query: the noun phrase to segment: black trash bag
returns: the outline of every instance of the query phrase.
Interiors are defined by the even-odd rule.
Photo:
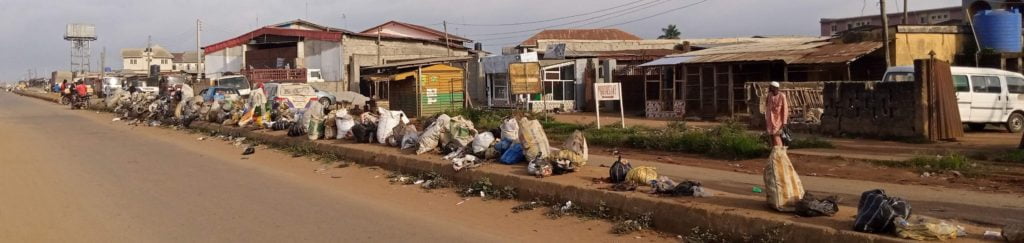
[[[356,124],[351,130],[356,142],[361,143],[372,143],[374,139],[377,126],[372,124]]]
[[[294,123],[293,122],[285,121],[277,121],[279,122],[275,122],[271,125],[271,129],[275,131],[285,130],[290,128]]]
[[[911,208],[908,202],[899,198],[887,196],[883,190],[879,189],[863,192],[858,205],[858,210],[854,226],[855,231],[870,233],[885,233],[894,232],[895,228],[894,219],[898,217],[906,219],[911,215]]]
[[[838,204],[839,199],[835,195],[822,198],[814,195],[808,192],[806,192],[802,199],[796,204],[796,213],[801,216],[806,217],[831,216],[835,215],[839,209]]]
[[[610,168],[609,173],[609,182],[614,183],[620,183],[626,180],[626,176],[633,167],[627,162],[623,162],[623,161],[620,155],[619,159],[615,162],[613,164]]]
[[[293,137],[302,136],[306,134],[306,130],[305,126],[300,125],[296,123],[291,123],[288,129],[287,135],[291,137]]]
[[[694,188],[699,188],[703,186],[700,182],[696,181],[687,180],[677,184],[673,189],[671,193],[674,196],[694,196],[695,192]]]

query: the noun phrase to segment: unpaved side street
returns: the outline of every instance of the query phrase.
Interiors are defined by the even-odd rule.
[[[260,148],[255,155],[242,159],[240,148],[219,140],[197,140],[201,135],[160,128],[136,127],[110,122],[108,117],[88,111],[70,111],[63,106],[4,93],[0,97],[0,223],[0,242],[380,242],[436,241],[467,242],[577,241],[581,242],[664,241],[676,240],[647,233],[619,236],[608,233],[612,225],[605,221],[568,218],[549,220],[538,211],[511,214],[515,201],[481,201],[477,197],[466,201],[445,189],[424,192],[414,186],[397,186],[386,183],[387,172],[354,166],[313,173],[321,164],[304,157],[294,158],[286,153]]]

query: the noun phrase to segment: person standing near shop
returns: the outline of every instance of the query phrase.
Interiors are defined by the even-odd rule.
[[[769,136],[770,146],[783,146],[782,137],[783,127],[788,123],[789,115],[788,101],[786,95],[780,91],[780,83],[776,82],[771,82],[769,88],[769,94],[766,99],[765,110],[766,131]]]

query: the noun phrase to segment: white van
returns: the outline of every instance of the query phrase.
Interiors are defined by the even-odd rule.
[[[981,130],[988,124],[997,124],[1004,125],[1008,131],[1016,133],[1024,130],[1024,88],[1024,74],[989,68],[959,67],[951,67],[952,78],[956,92],[960,114],[962,122],[968,125],[972,130]],[[898,81],[914,81],[914,66],[909,66],[889,67],[883,78],[883,82]]]

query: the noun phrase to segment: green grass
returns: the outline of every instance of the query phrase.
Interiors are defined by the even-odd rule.
[[[717,158],[736,160],[763,157],[767,155],[769,151],[767,144],[760,138],[747,132],[743,125],[737,122],[728,122],[709,130],[692,129],[683,122],[673,122],[665,129],[657,129],[639,126],[633,126],[622,128],[616,124],[611,124],[601,129],[597,129],[593,124],[586,125],[558,122],[551,119],[543,119],[542,114],[520,113],[504,110],[495,111],[491,110],[465,109],[448,114],[451,116],[460,115],[474,122],[476,128],[481,131],[499,126],[503,118],[515,115],[523,115],[535,119],[542,119],[541,123],[549,139],[556,140],[564,140],[573,132],[579,130],[583,131],[589,144],[599,146],[647,149],[702,154]]]
[[[793,140],[789,146],[790,149],[817,148],[835,148],[835,146],[829,141],[820,137],[814,136],[809,137],[799,137]]]
[[[922,156],[917,156],[905,161],[868,161],[874,164],[888,167],[899,168],[914,168],[924,172],[935,172],[955,170],[968,174],[974,174],[976,168],[967,156],[955,153],[951,153],[946,155]]]

